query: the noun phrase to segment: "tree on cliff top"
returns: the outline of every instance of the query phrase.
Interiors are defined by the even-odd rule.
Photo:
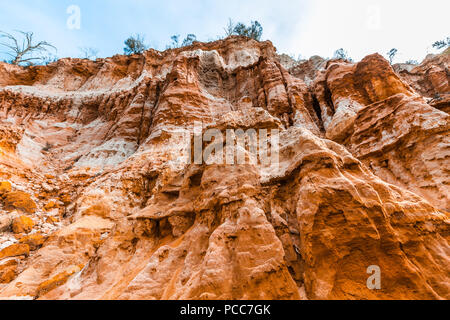
[[[125,45],[124,52],[126,55],[139,54],[143,53],[147,48],[145,44],[144,43],[144,37],[138,34],[138,35],[134,36],[130,36],[124,43]]]
[[[195,34],[187,34],[186,38],[183,40],[181,44],[180,43],[180,35],[175,35],[171,36],[171,44],[166,46],[166,49],[172,49],[189,46],[192,45],[196,40],[197,42],[197,38]]]
[[[432,46],[437,49],[441,49],[446,47],[450,47],[450,37],[445,38],[447,39],[436,41],[435,44],[434,42]]]
[[[391,50],[387,52],[388,57],[390,62],[391,65],[392,63],[394,58],[398,51],[396,48],[392,48]]]
[[[263,28],[259,22],[257,21],[251,21],[251,25],[247,27],[244,23],[240,22],[236,23],[235,25],[231,19],[230,19],[228,24],[226,28],[225,29],[225,33],[227,37],[233,35],[245,36],[255,40],[260,41],[263,33]]]
[[[195,34],[188,34],[186,38],[183,41],[182,45],[183,47],[188,46],[193,44],[197,39]]]
[[[33,65],[35,61],[41,61],[41,62],[45,60],[45,53],[49,53],[52,47],[56,52],[56,48],[52,45],[45,41],[41,41],[37,43],[33,43],[33,32],[16,31],[21,35],[22,39],[6,32],[0,31],[0,39],[3,39],[3,42],[0,42],[0,46],[2,46],[8,49],[8,51],[4,52],[12,58],[10,62],[11,64],[16,65],[24,64],[29,65]],[[39,54],[36,57],[35,54]]]
[[[349,56],[347,52],[343,48],[339,48],[341,49],[336,50],[333,57],[336,59],[340,59],[345,60],[351,62],[353,61]]]

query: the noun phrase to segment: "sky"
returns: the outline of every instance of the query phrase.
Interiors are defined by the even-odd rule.
[[[99,58],[123,53],[123,42],[128,36],[139,33],[145,36],[146,43],[155,49],[164,50],[172,35],[179,34],[182,39],[191,32],[201,41],[210,41],[224,35],[224,28],[230,19],[248,24],[253,20],[259,21],[264,28],[263,40],[271,40],[280,52],[296,57],[308,58],[313,55],[331,57],[336,49],[344,48],[356,62],[371,53],[378,52],[385,55],[392,48],[398,48],[398,54],[393,62],[403,62],[410,59],[421,61],[429,53],[436,53],[431,44],[450,35],[450,1],[446,0],[257,0],[160,0],[156,1],[148,0],[0,0],[0,31],[11,32],[15,30],[33,31],[37,40],[46,40],[58,48],[56,55],[60,57],[81,57],[80,47],[92,47],[99,50]],[[5,59],[5,55],[0,52],[0,58]]]

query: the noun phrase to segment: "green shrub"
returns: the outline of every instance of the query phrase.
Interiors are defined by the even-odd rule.
[[[130,36],[124,43],[125,45],[124,52],[126,55],[139,54],[143,53],[147,48],[145,44],[144,43],[144,37],[140,35],[135,35],[137,36]]]

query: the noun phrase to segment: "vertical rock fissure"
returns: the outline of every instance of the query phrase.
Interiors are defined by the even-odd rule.
[[[141,141],[143,140],[142,133],[142,128],[144,124],[145,115],[146,107],[146,103],[148,98],[150,85],[148,84],[147,83],[143,99],[142,106],[140,122],[139,127],[137,144],[139,148],[140,144],[141,146]]]
[[[330,89],[329,88],[327,83],[325,81],[324,86],[324,98],[326,103],[328,107],[332,110],[333,114],[335,113],[335,107],[332,98],[332,94]]]
[[[290,93],[289,86],[285,77],[282,66],[281,65],[279,62],[275,62],[275,63],[277,66],[280,73],[283,84],[286,92],[289,108],[291,112],[294,110],[291,99],[291,95]]]

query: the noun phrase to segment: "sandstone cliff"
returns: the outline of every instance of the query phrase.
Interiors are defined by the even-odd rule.
[[[0,196],[0,299],[450,299],[450,128],[447,96],[449,92],[448,54],[430,57],[411,70],[394,69],[377,53],[355,63],[314,58],[304,63],[286,66],[270,42],[258,42],[237,36],[225,40],[161,52],[150,50],[141,55],[112,57],[98,60],[63,59],[47,66],[23,68],[0,63]],[[279,129],[279,162],[248,161],[242,164],[194,163],[190,160],[193,134],[197,122],[203,123],[200,131],[215,128],[224,133],[228,129]],[[381,271],[381,290],[367,288],[367,267],[378,265]],[[244,149],[246,160],[252,156]]]

